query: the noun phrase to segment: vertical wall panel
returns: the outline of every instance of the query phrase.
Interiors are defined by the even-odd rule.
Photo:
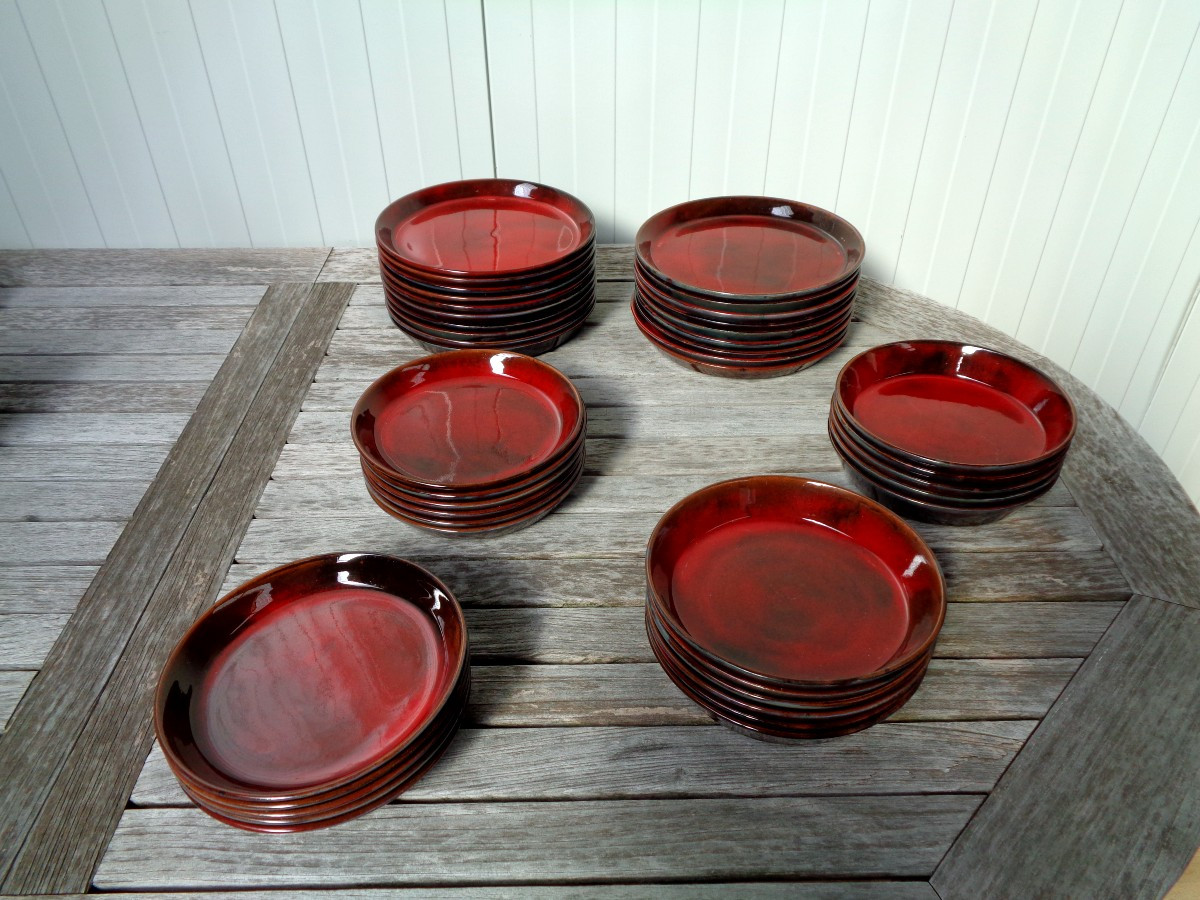
[[[49,91],[45,83],[15,0],[0,1],[0,164],[13,204],[13,214],[19,209],[19,221],[5,228],[5,234],[24,235],[37,247],[104,246],[104,240]]]
[[[473,178],[495,176],[495,164],[492,149],[492,128],[482,0],[442,0],[448,36],[454,94],[454,110],[457,122],[458,152],[462,177]]]
[[[1200,5],[1191,0],[1162,0],[1158,3],[1127,3],[1122,10],[1058,204],[1016,336],[1065,365],[1072,361],[1088,319],[1088,309],[1101,285],[1200,19]]]
[[[782,27],[778,69],[773,87],[774,101],[766,170],[765,193],[833,209],[837,201],[869,4],[866,0],[787,0]]]
[[[190,11],[185,0],[105,0],[106,8],[163,193],[171,212],[176,234],[181,246],[244,246],[250,238]]]
[[[34,246],[25,228],[2,172],[0,170],[0,247],[13,248],[28,248]]]
[[[321,175],[311,180],[325,240],[333,244],[371,244],[375,217],[390,199],[362,17],[359,4],[333,4],[311,0],[276,0],[279,24],[308,160],[313,172]]]
[[[26,1],[19,4],[39,62],[93,206],[106,245],[116,247],[169,247],[179,243],[104,8],[100,0],[77,0],[65,4],[59,0]]]
[[[957,3],[954,8],[915,183],[894,278],[895,283],[952,305],[957,301],[978,222],[1037,5],[1037,0],[1015,0],[1006,4]]]
[[[541,180],[539,150],[540,141],[532,8],[530,0],[483,0],[484,5],[495,163],[497,176]]]
[[[898,259],[915,176],[917,172],[951,12],[951,0],[910,0],[872,4],[869,11],[836,210],[863,231],[868,250],[863,273],[891,281]]]
[[[1186,461],[1186,456],[1195,440],[1200,436],[1200,320],[1200,304],[1193,303],[1183,324],[1141,425],[1141,432],[1169,465],[1178,465]]]

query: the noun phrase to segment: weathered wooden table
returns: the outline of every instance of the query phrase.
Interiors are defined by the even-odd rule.
[[[1088,389],[1000,333],[922,298],[864,281],[848,346],[807,372],[756,383],[691,374],[666,360],[635,331],[628,309],[631,252],[618,246],[599,250],[599,305],[582,335],[546,358],[573,378],[590,407],[587,474],[569,502],[537,526],[502,538],[453,540],[396,523],[368,501],[348,434],[349,409],[369,380],[421,351],[388,322],[371,251],[131,251],[0,254],[1,295],[0,478],[8,576],[0,601],[0,715],[25,691],[0,742],[0,887],[4,893],[362,889],[363,897],[417,885],[425,897],[576,895],[601,896],[741,896],[880,897],[1158,896],[1175,880],[1200,841],[1200,518],[1146,444]],[[790,746],[758,743],[719,728],[675,689],[653,660],[643,632],[641,552],[655,520],[676,499],[720,477],[788,471],[843,481],[824,431],[828,400],[838,366],[860,348],[899,337],[950,337],[996,346],[1042,365],[1071,389],[1081,422],[1061,486],[1001,524],[976,528],[918,526],[943,562],[952,603],[928,678],[917,696],[888,722],[854,736]],[[162,660],[188,623],[219,594],[252,574],[296,557],[334,550],[377,550],[412,558],[446,579],[468,611],[475,677],[468,724],[438,767],[397,802],[346,825],[300,836],[260,836],[222,826],[189,806],[152,743],[149,702]]]

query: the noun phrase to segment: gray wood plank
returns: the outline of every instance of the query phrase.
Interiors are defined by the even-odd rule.
[[[242,249],[96,249],[17,250],[0,252],[0,286],[58,286],[225,285],[262,285],[280,282],[313,282],[329,254],[329,248]]]
[[[938,869],[932,882],[943,898],[990,896],[1158,897],[1180,876],[1200,841],[1200,681],[1195,677],[1200,659],[1200,612],[1178,605],[1136,596],[1085,664]]]
[[[145,482],[128,480],[94,480],[73,490],[63,490],[63,483],[52,480],[21,480],[0,482],[0,521],[126,521],[132,513],[148,485],[148,478]]]
[[[612,559],[513,559],[499,565],[492,558],[481,558],[469,543],[457,550],[452,547],[439,554],[411,558],[437,574],[465,607],[585,607],[642,606],[646,573],[640,556]],[[1124,601],[1131,595],[1122,576],[1104,551],[1022,552],[1018,553],[943,553],[939,558],[947,583],[947,596],[954,602],[1075,601]],[[223,594],[272,567],[266,563],[232,565],[222,588]]]
[[[124,522],[95,521],[91,522],[0,522],[0,545],[5,548],[5,556],[0,559],[0,567],[11,565],[99,565],[104,562],[124,528]]]
[[[656,662],[631,664],[474,666],[469,718],[475,725],[496,727],[557,726],[713,725],[711,718],[677,689]],[[1040,718],[1048,710],[1080,663],[1074,659],[1018,660],[933,660],[922,684],[912,699],[889,719],[893,722],[957,721]]]
[[[990,790],[1033,729],[1033,721],[974,723],[883,724],[843,739],[786,745],[754,742],[723,728],[666,727],[650,728],[541,728],[463,729],[434,769],[400,798],[402,802],[452,802],[637,798],[722,797],[961,792],[982,793]],[[191,806],[157,746],[152,752],[130,798],[136,806]],[[544,753],[548,744],[556,747],[553,754]]]
[[[34,331],[52,342],[55,331],[66,330],[102,331],[113,330],[121,331],[147,329],[152,332],[160,330],[209,331],[220,330],[240,332],[256,306],[258,297],[254,297],[246,306],[231,306],[109,306],[94,309],[86,307],[55,313],[41,309],[9,308],[0,307],[0,329],[8,331]]]
[[[857,307],[867,319],[904,337],[922,336],[981,342],[1032,363],[1057,380],[1071,395],[1077,409],[1077,431],[1063,471],[1066,479],[1136,592],[1200,608],[1194,586],[1200,582],[1200,515],[1172,473],[1138,433],[1109,406],[1067,371],[1001,332],[959,311],[944,308],[918,295],[863,280]]]
[[[274,355],[220,463],[152,593],[141,599],[142,612],[78,736],[55,778],[4,883],[4,890],[20,893],[86,891],[151,741],[151,700],[157,676],[171,647],[205,606],[211,603],[299,407],[351,290],[349,285],[324,284],[312,288]]]
[[[128,444],[173,443],[186,424],[189,416],[185,414],[153,413],[82,413],[0,413],[0,445],[43,444],[58,446],[66,444]]]
[[[66,614],[11,614],[0,616],[0,670],[35,670],[40,669],[51,647],[70,617]]]
[[[69,314],[77,308],[106,307],[135,307],[139,308],[169,306],[194,307],[231,306],[254,307],[269,285],[264,283],[239,285],[139,286],[118,285],[106,286],[40,287],[16,287],[0,288],[0,308],[55,310]]]
[[[140,382],[10,383],[0,384],[0,411],[7,413],[57,412],[77,412],[192,413],[208,387],[208,381],[149,381]]]
[[[2,671],[0,675],[0,734],[2,734],[14,710],[20,701],[32,680],[37,673],[33,671]]]
[[[11,382],[166,381],[206,381],[213,377],[226,358],[223,353],[213,354],[161,355],[142,353],[138,354],[81,354],[66,356],[60,355],[20,354],[0,356],[0,380]]]
[[[732,895],[744,900],[774,900],[779,897],[794,900],[939,900],[925,880],[897,881],[820,881],[666,883],[627,885],[572,885],[569,890],[559,886],[523,885],[493,885],[483,888],[463,887],[441,888],[388,888],[306,890],[288,889],[288,900],[327,900],[336,893],[338,900],[557,900],[567,895],[574,900],[643,900],[649,890],[657,900],[725,900]],[[214,891],[106,893],[111,900],[279,900],[279,891],[239,891]],[[82,900],[94,894],[27,895],[26,900]]]
[[[191,809],[128,810],[95,879],[99,889],[332,885],[464,884],[740,878],[744,877],[925,876],[979,804],[978,795],[644,800],[548,803],[395,804],[337,828],[301,835],[276,835],[270,841],[272,853],[262,853],[263,838],[236,832]],[[397,852],[397,847],[410,846],[412,834],[420,834],[420,852]]]
[[[152,352],[165,356],[180,354],[218,354],[228,352],[241,331],[232,329],[208,331],[200,330],[127,330],[65,330],[47,331],[19,330],[0,332],[0,354],[51,354],[70,355],[93,354],[142,354]]]
[[[4,578],[0,580],[0,613],[71,613],[76,607],[80,598],[98,571],[98,566],[13,566],[5,569]]]
[[[333,248],[318,277],[319,281],[379,283],[381,279],[379,270],[377,249],[373,247],[360,248]],[[629,281],[633,278],[631,245],[605,245],[596,247],[597,279],[602,281],[623,279]]]
[[[39,446],[0,447],[0,482],[19,479],[61,482],[68,481],[91,482],[95,480],[116,481],[134,481],[146,485],[152,480],[172,447],[169,442],[154,444],[120,444],[69,446],[50,450]]]
[[[0,770],[10,774],[0,784],[0,875],[6,876],[59,772],[94,706],[150,596],[166,568],[294,318],[297,299],[308,290],[305,285],[269,289],[163,466],[114,546],[111,559],[96,576],[13,719],[0,746]],[[105,448],[128,452],[130,447]],[[106,523],[86,523],[95,528]]]
[[[238,561],[272,563],[323,551],[332,545],[348,548],[365,547],[398,555],[432,556],[446,553],[451,548],[477,548],[476,555],[499,560],[526,557],[555,558],[591,557],[602,558],[642,554],[645,543],[661,514],[657,511],[598,513],[559,510],[527,529],[497,536],[446,535],[408,525],[379,510],[358,516],[326,517],[313,514],[303,521],[255,519],[238,554]],[[1022,508],[999,523],[968,528],[913,523],[936,553],[1050,550],[1081,551],[1099,549],[1099,541],[1077,508]],[[331,471],[326,477],[339,477]]]

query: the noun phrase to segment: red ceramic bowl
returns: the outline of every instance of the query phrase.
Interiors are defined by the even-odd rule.
[[[156,734],[171,767],[208,793],[249,802],[310,796],[351,784],[406,752],[446,706],[467,662],[467,636],[461,610],[449,590],[426,570],[406,561],[382,555],[349,553],[310,557],[267,572],[225,596],[193,625],[171,654],[157,686],[155,717]]]
[[[554,367],[524,355],[505,351],[470,350],[424,357],[395,368],[376,380],[359,399],[351,417],[351,433],[359,452],[376,470],[390,474],[392,480],[417,490],[496,491],[514,485],[554,461],[582,433],[586,420],[585,404],[573,384]]]
[[[562,262],[594,240],[595,219],[586,205],[570,194],[533,182],[493,178],[451,182],[422,189],[398,199],[383,210],[376,222],[377,244],[414,271],[473,278],[508,277],[544,270]]]
[[[859,271],[855,270],[848,277],[821,291],[785,300],[768,301],[751,297],[739,302],[728,298],[718,299],[703,293],[689,290],[670,284],[658,278],[635,260],[635,281],[646,289],[662,296],[683,309],[694,311],[696,315],[712,319],[739,318],[750,321],[764,317],[783,320],[793,316],[803,316],[819,309],[835,298],[844,295],[856,287],[859,279]]]
[[[876,480],[866,477],[843,460],[843,469],[854,487],[868,497],[907,519],[934,524],[952,526],[972,526],[990,524],[1001,520],[1027,504],[1027,500],[1005,506],[976,509],[944,505],[926,501],[916,501],[907,496],[903,496],[885,487]]]
[[[827,484],[788,476],[758,476],[719,482],[684,498],[663,516],[649,539],[646,564],[647,581],[661,615],[684,641],[731,672],[761,684],[803,687],[844,685],[882,677],[906,667],[931,649],[945,616],[944,584],[936,559],[920,537],[896,515],[853,492]]]
[[[886,451],[917,465],[969,474],[1031,469],[1065,452],[1074,434],[1075,416],[1072,401],[1057,384],[1033,367],[997,351],[946,341],[911,341],[883,345],[863,352],[845,364],[836,381],[835,394],[847,419]]]
[[[843,280],[860,266],[865,248],[860,234],[852,225],[835,214],[807,204],[777,198],[740,196],[688,201],[655,214],[640,227],[635,238],[635,254],[644,267],[667,284],[741,302],[750,297],[782,300],[821,291]]]
[[[510,277],[485,277],[473,276],[463,277],[432,273],[410,267],[383,247],[377,248],[381,269],[433,292],[457,295],[468,294],[478,302],[487,302],[491,296],[512,293],[525,293],[570,280],[583,269],[594,268],[596,244],[592,241],[556,265],[535,270],[527,274]]]

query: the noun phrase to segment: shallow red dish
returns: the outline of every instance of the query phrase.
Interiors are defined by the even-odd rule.
[[[787,297],[824,290],[845,278],[860,266],[865,248],[860,234],[850,223],[835,214],[810,205],[780,198],[737,196],[688,201],[655,214],[640,227],[634,240],[638,260],[657,277],[681,287],[736,299]]]
[[[951,467],[956,471],[989,471],[1017,466],[1031,468],[1065,451],[1074,434],[1075,416],[1072,401],[1057,384],[1033,367],[997,351],[946,341],[908,341],[882,345],[861,353],[842,367],[834,392],[848,420],[888,450],[921,466]]]
[[[541,270],[561,262],[591,242],[595,231],[594,216],[584,203],[563,191],[531,182],[499,178],[456,181],[429,187],[399,198],[383,210],[375,223],[378,245],[411,269],[444,275],[468,277],[510,276]]]
[[[393,369],[375,381],[359,399],[351,417],[351,431],[358,451],[373,467],[408,485],[437,491],[447,488],[478,491],[498,489],[527,477],[531,471],[552,462],[577,436],[586,422],[585,405],[574,385],[554,367],[522,354],[505,351],[463,350],[421,358]]]
[[[638,285],[686,311],[711,319],[720,318],[748,321],[763,319],[770,321],[781,321],[791,317],[802,317],[819,311],[837,298],[853,290],[859,282],[859,271],[855,270],[851,275],[826,289],[781,300],[766,301],[752,297],[737,299],[730,297],[717,298],[694,290],[689,290],[667,282],[656,276],[635,259],[634,271],[635,281]]]
[[[195,623],[172,652],[158,685],[155,722],[158,738],[173,769],[186,773],[188,782],[220,796],[248,800],[303,796],[345,786],[400,755],[439,716],[467,664],[467,637],[461,610],[449,590],[429,572],[407,561],[376,554],[347,553],[307,558],[265,573],[227,595]]]
[[[589,263],[565,278],[541,283],[527,290],[483,292],[472,288],[454,292],[435,289],[400,275],[381,264],[380,269],[382,282],[388,294],[401,293],[415,301],[459,311],[467,311],[476,314],[492,314],[548,304],[566,295],[578,292],[595,280],[594,265]]]
[[[945,616],[944,583],[935,557],[918,535],[902,520],[874,502],[843,488],[790,476],[757,476],[716,483],[683,499],[663,516],[649,539],[646,564],[647,581],[661,613],[683,640],[736,671],[764,684],[817,685],[876,678],[905,667],[932,647]]]

